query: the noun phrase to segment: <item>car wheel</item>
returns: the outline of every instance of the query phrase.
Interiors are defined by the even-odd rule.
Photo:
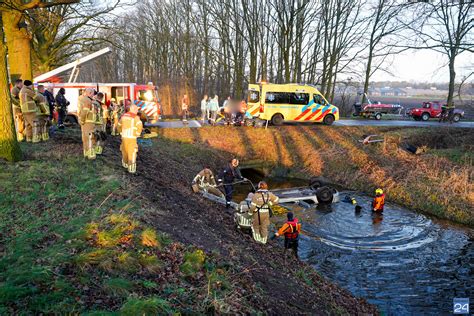
[[[331,114],[329,114],[324,117],[323,122],[326,125],[332,125],[335,120],[334,116]]]
[[[282,125],[284,120],[283,115],[279,113],[278,113],[274,115],[271,120],[272,124],[276,126]]]
[[[323,182],[317,177],[312,177],[309,182],[309,187],[315,190],[316,190],[322,186],[323,184]]]
[[[459,122],[461,118],[459,114],[456,114],[454,115],[452,120],[454,121],[452,122]]]
[[[330,188],[326,186],[322,187],[321,187],[316,190],[316,195],[319,202],[320,203],[331,203],[333,199],[333,190]]]
[[[68,124],[72,124],[73,125],[78,123],[75,116],[71,115],[67,115],[65,119],[64,118],[64,123]]]
[[[423,113],[421,117],[421,120],[426,121],[428,121],[429,117],[430,119],[430,114],[428,113]]]
[[[374,117],[375,117],[376,120],[381,120],[382,116],[382,114],[380,113],[376,113]]]

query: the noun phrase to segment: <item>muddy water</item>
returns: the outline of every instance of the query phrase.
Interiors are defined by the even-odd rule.
[[[304,233],[301,238],[299,252],[301,258],[314,266],[321,274],[351,291],[354,295],[366,298],[370,302],[377,305],[386,315],[440,315],[452,313],[453,298],[471,297],[474,289],[474,231],[424,216],[390,203],[386,205],[383,215],[373,215],[370,209],[370,198],[353,192],[340,192],[344,195],[354,196],[363,209],[360,213],[356,213],[352,204],[342,202],[324,207],[319,206],[307,209],[295,206],[290,206],[302,223]],[[289,187],[302,184],[300,180],[286,182],[282,179],[267,179],[272,188]],[[240,187],[236,196],[245,196],[246,188]],[[284,222],[284,217],[275,218],[275,222]]]

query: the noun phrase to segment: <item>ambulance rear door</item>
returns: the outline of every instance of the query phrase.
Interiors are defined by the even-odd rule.
[[[248,91],[248,102],[247,100],[248,108],[248,112],[254,117],[259,115],[260,102],[261,94],[261,86],[258,84],[249,84]]]

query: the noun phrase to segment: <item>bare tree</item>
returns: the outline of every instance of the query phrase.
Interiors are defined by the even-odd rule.
[[[407,47],[418,49],[431,49],[448,57],[449,81],[447,103],[452,106],[454,98],[456,74],[455,69],[455,62],[457,57],[464,52],[474,52],[474,3],[469,0],[460,0],[456,1],[446,0],[441,0],[430,2],[413,4],[411,7],[413,16],[411,18],[412,23],[404,23],[412,32],[415,37],[416,41]]]

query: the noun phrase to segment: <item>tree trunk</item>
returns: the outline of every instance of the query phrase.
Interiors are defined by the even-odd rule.
[[[4,37],[1,18],[0,15],[0,56],[4,59],[0,64],[0,138],[0,158],[4,158],[10,161],[17,161],[21,159],[21,151],[17,141],[12,112],[10,93],[8,89],[8,75],[6,59],[7,55],[7,47],[4,41]]]
[[[373,55],[373,50],[374,49],[370,48],[368,56],[366,69],[365,76],[364,87],[362,99],[362,104],[364,104],[367,100],[366,96],[368,95],[369,82],[370,78],[371,71],[371,67]]]
[[[18,29],[18,24],[21,20],[22,16],[22,12],[15,10],[5,10],[2,14],[3,18],[5,35],[7,41],[8,53],[8,61],[10,69],[11,82],[19,78],[26,80],[32,80],[31,54],[31,39],[25,28]]]
[[[449,106],[453,105],[454,101],[455,80],[456,74],[454,66],[455,60],[455,56],[456,55],[452,54],[449,57],[449,80],[448,95],[447,102],[448,106]]]

